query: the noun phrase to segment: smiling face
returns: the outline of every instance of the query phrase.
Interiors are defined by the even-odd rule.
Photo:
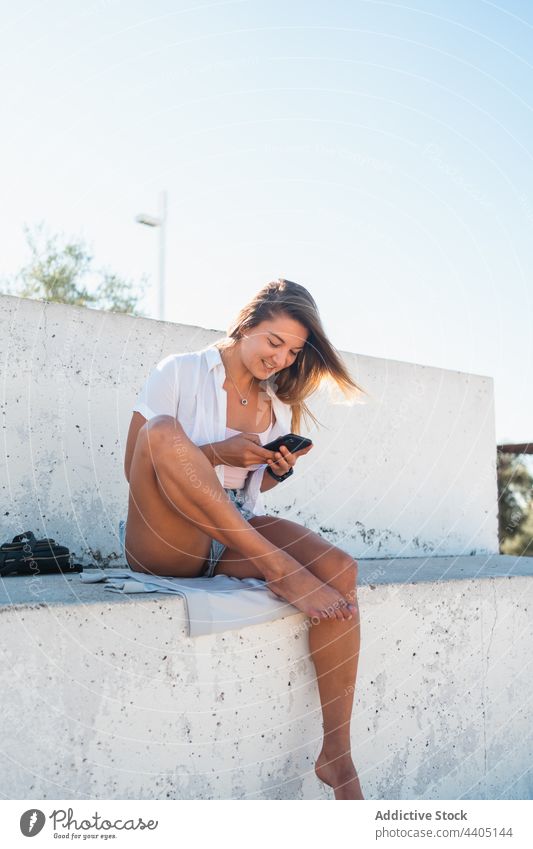
[[[258,325],[247,331],[245,337],[240,340],[241,356],[244,364],[250,372],[260,379],[264,379],[291,366],[302,349],[309,335],[307,328],[298,321],[283,313],[279,313],[271,319],[266,319]]]

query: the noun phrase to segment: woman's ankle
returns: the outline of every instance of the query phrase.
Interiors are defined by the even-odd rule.
[[[328,760],[341,762],[342,760],[351,759],[351,741],[344,738],[327,740],[324,738],[320,754]]]

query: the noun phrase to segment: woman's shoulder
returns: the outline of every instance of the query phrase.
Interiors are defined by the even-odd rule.
[[[198,351],[174,353],[169,354],[163,358],[157,363],[156,368],[160,370],[166,369],[169,370],[173,367],[180,368],[184,366],[200,363],[205,356],[205,350],[200,350]]]

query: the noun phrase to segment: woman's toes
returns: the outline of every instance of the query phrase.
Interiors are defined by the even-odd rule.
[[[357,604],[347,600],[347,608],[352,616],[356,615],[357,609]]]
[[[335,606],[335,615],[338,620],[343,621],[349,617],[349,612],[343,599],[337,604]]]
[[[309,615],[313,617],[319,617],[322,619],[336,620],[343,621],[353,619],[354,613],[354,607],[344,599],[342,599],[320,610],[312,612]]]
[[[344,606],[339,602],[335,605],[334,609],[335,613],[335,619],[339,619],[339,622],[344,622],[346,615],[344,611]]]

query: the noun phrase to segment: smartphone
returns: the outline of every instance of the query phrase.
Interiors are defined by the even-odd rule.
[[[281,445],[285,445],[290,452],[294,453],[307,447],[312,445],[312,440],[296,434],[290,433],[280,437],[262,446],[264,448],[274,451],[279,451]]]

